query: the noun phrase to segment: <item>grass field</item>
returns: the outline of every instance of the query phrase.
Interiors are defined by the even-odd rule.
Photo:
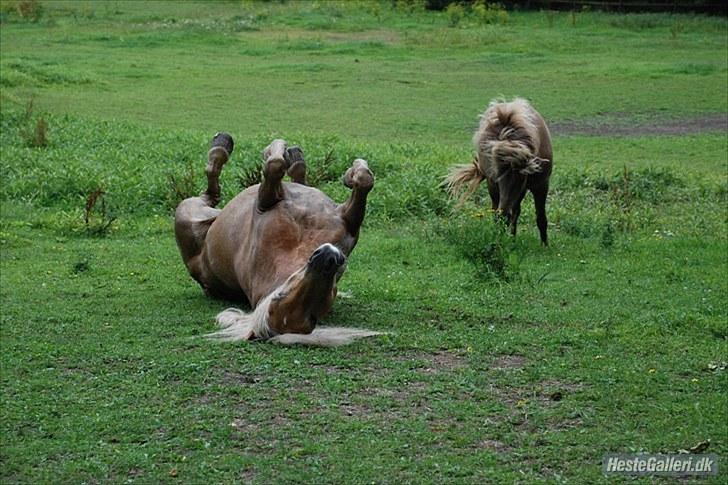
[[[665,14],[625,15],[590,12],[509,12],[507,21],[484,25],[469,12],[457,24],[449,14],[392,7],[392,2],[41,2],[39,11],[0,1],[0,283],[1,409],[0,481],[4,483],[411,483],[613,482],[601,474],[601,457],[610,452],[675,452],[709,441],[708,452],[720,455],[721,474],[705,483],[724,483],[728,464],[728,219],[728,134],[723,120],[728,109],[728,24],[724,18]],[[214,344],[199,337],[213,329],[213,316],[230,303],[206,299],[182,266],[172,234],[172,211],[180,199],[202,189],[208,139],[223,129],[235,137],[236,149],[222,178],[224,199],[229,201],[256,172],[262,148],[277,135],[304,147],[315,184],[338,201],[348,194],[338,179],[354,157],[367,158],[377,178],[361,238],[339,287],[352,297],[339,299],[324,323],[389,331],[389,335],[337,349],[287,348],[263,344]],[[506,237],[490,218],[485,188],[457,214],[438,185],[449,165],[469,161],[476,118],[492,97],[527,96],[554,128],[554,172],[548,208],[551,246],[540,247],[530,195],[525,201],[517,238]],[[682,124],[693,127],[657,137],[647,128]],[[87,197],[99,188],[105,192],[83,221]],[[614,127],[634,127],[629,137]]]

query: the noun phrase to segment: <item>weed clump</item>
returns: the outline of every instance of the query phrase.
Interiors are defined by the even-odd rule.
[[[513,248],[514,243],[503,222],[499,219],[487,217],[490,211],[480,211],[460,215],[452,219],[445,221],[443,228],[444,237],[451,244],[467,259],[475,264],[478,274],[482,277],[508,281],[512,279],[518,272],[518,260]]]
[[[197,178],[197,171],[200,169],[194,165],[191,160],[185,158],[185,170],[179,175],[174,172],[167,173],[167,182],[168,186],[167,199],[167,206],[173,209],[182,201],[190,197],[196,196]]]
[[[112,224],[117,218],[108,212],[104,196],[106,192],[100,187],[93,191],[87,196],[84,211],[84,220],[85,230],[88,235],[99,236],[104,236],[108,234]],[[97,203],[100,203],[97,210]]]
[[[508,20],[508,13],[502,4],[498,3],[491,3],[481,0],[477,0],[471,7],[472,12],[480,24],[486,25],[493,24],[506,24]]]
[[[48,121],[42,116],[35,119],[33,113],[34,110],[32,98],[26,105],[25,110],[19,121],[19,133],[25,145],[32,148],[42,148],[48,146]]]

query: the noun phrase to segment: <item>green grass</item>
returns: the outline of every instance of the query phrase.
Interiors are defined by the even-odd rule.
[[[608,113],[629,113],[633,118],[723,112],[728,108],[725,82],[728,71],[725,54],[725,19],[681,16],[622,16],[583,13],[574,27],[568,13],[512,13],[506,25],[448,27],[446,16],[427,12],[401,13],[377,4],[293,2],[288,4],[227,2],[211,7],[209,3],[146,2],[143,10],[134,1],[102,3],[55,2],[45,5],[46,14],[37,23],[23,21],[10,11],[0,37],[3,47],[0,80],[6,100],[22,102],[33,93],[40,108],[63,113],[70,112],[102,120],[121,119],[167,128],[197,128],[204,131],[237,130],[242,133],[343,132],[362,140],[429,140],[461,146],[467,143],[478,114],[493,96],[527,95],[549,120],[593,118]],[[673,26],[680,26],[680,32],[673,37]]]
[[[676,452],[710,439],[709,452],[721,455],[719,483],[725,480],[728,427],[726,356],[728,352],[727,133],[621,137],[555,136],[555,168],[548,208],[551,246],[539,245],[530,195],[525,201],[517,239],[504,236],[491,220],[484,187],[457,214],[438,185],[448,166],[471,158],[470,137],[479,111],[496,95],[523,95],[534,101],[549,122],[651,123],[727,112],[726,19],[693,16],[578,14],[574,26],[569,13],[510,13],[506,24],[480,26],[469,16],[452,29],[445,14],[391,9],[391,3],[222,3],[44,2],[38,20],[19,17],[12,2],[2,1],[0,37],[0,201],[1,482],[14,483],[420,482],[425,483],[612,482],[601,474],[600,459],[609,452]],[[212,317],[230,303],[207,299],[185,272],[172,235],[172,210],[180,199],[202,189],[204,158],[211,135],[219,129],[233,133],[237,147],[222,177],[224,200],[230,200],[259,163],[261,149],[276,135],[303,146],[316,184],[339,201],[348,195],[338,179],[354,157],[367,158],[377,178],[362,236],[339,287],[353,296],[339,299],[324,323],[391,331],[390,335],[335,349],[284,348],[263,344],[213,344],[199,337],[213,329]],[[92,211],[89,225],[83,223],[86,198],[98,188],[105,192]],[[38,121],[47,121],[47,144],[36,143]]]

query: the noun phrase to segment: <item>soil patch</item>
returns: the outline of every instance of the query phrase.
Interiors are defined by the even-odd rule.
[[[518,355],[505,354],[507,355],[501,355],[495,358],[495,359],[491,365],[491,368],[497,370],[510,370],[521,369],[526,365],[527,361],[525,357]]]
[[[617,136],[641,136],[662,135],[669,136],[720,132],[724,133],[728,132],[728,113],[708,114],[677,119],[673,118],[667,118],[650,120],[636,119],[622,113],[611,113],[605,116],[581,120],[565,120],[549,123],[550,132],[557,136],[579,135],[612,137]]]

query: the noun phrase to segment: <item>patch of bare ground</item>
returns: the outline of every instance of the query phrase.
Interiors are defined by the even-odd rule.
[[[491,369],[500,370],[517,370],[522,368],[527,364],[527,359],[523,356],[512,354],[504,354],[496,357],[491,365]]]
[[[411,363],[412,366],[416,368],[418,372],[426,374],[437,374],[443,372],[450,372],[465,367],[466,364],[465,357],[456,353],[444,350],[440,350],[433,353],[427,353],[421,352],[405,354],[396,358],[397,361]]]
[[[241,471],[239,478],[240,483],[252,483],[257,475],[256,469],[252,467],[248,467]]]
[[[536,403],[542,406],[551,406],[569,397],[582,389],[582,385],[577,383],[570,383],[555,379],[548,379],[536,385],[527,387],[510,387],[506,388],[498,387],[494,387],[494,391],[500,401],[512,407],[524,407],[530,403]]]
[[[548,125],[553,135],[562,136],[578,135],[611,137],[618,136],[642,136],[663,135],[670,136],[709,133],[728,133],[728,113],[716,113],[680,118],[656,118],[652,120],[637,119],[624,113],[610,113],[598,117],[580,120],[564,120],[552,122]]]
[[[473,445],[475,448],[482,449],[486,449],[493,452],[498,453],[507,453],[511,451],[512,447],[505,443],[501,441],[493,439],[485,439],[477,442]]]
[[[238,372],[227,369],[222,369],[217,376],[217,383],[226,387],[257,384],[263,380],[259,375]]]

